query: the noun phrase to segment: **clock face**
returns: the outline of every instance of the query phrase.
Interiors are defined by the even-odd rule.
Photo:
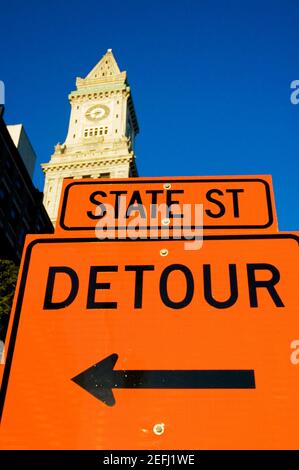
[[[98,121],[103,119],[108,116],[108,115],[110,111],[108,106],[104,105],[95,105],[91,107],[90,107],[85,114],[86,118],[91,121]]]

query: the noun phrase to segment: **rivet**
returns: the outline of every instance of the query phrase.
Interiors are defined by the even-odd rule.
[[[162,219],[162,225],[166,226],[170,224],[170,219],[168,218],[164,218],[166,219]]]
[[[170,189],[171,189],[171,184],[169,183],[165,183],[163,186],[163,188],[167,190]]]
[[[163,434],[165,430],[165,426],[164,423],[158,423],[160,424],[156,424],[153,426],[153,430],[154,434],[158,435],[162,435]]]
[[[160,251],[160,255],[163,256],[167,256],[168,254],[168,250],[166,249],[161,249]]]

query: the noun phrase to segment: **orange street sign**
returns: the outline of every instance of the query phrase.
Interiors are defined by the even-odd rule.
[[[1,391],[1,449],[298,449],[299,388],[298,237],[292,234],[213,236],[205,238],[201,250],[185,251],[183,241],[132,241],[100,242],[93,239],[58,238],[42,236],[28,239],[13,316],[11,320],[7,355]]]
[[[244,176],[242,177],[203,177],[135,178],[116,180],[109,179],[103,180],[86,179],[82,180],[64,180],[60,207],[56,227],[56,234],[67,234],[71,236],[86,236],[90,237],[114,235],[114,238],[131,238],[138,233],[135,237],[154,238],[169,231],[169,238],[183,239],[202,229],[204,234],[214,234],[216,229],[224,233],[254,233],[258,230],[271,233],[278,231],[272,187],[271,176]]]

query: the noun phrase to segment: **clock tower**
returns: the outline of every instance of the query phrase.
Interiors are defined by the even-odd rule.
[[[55,225],[58,210],[63,178],[125,178],[137,175],[134,151],[134,139],[139,130],[129,85],[127,81],[126,72],[121,72],[110,48],[100,61],[85,78],[76,78],[76,90],[70,93],[69,98],[71,109],[68,133],[64,143],[58,143],[49,162],[41,165],[45,175],[44,204],[53,223]]]

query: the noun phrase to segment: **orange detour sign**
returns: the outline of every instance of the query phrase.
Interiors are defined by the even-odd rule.
[[[156,230],[158,235],[170,230],[170,238],[184,238],[194,233],[195,229],[203,228],[205,234],[215,233],[215,228],[225,234],[234,231],[239,233],[260,230],[273,233],[277,230],[277,226],[271,176],[259,177],[221,177],[151,178],[135,178],[116,180],[84,180],[65,180],[62,192],[61,203],[56,226],[56,234],[67,234],[71,236],[84,235],[89,237],[98,235],[104,226],[106,235],[116,232],[115,238],[128,238],[138,227],[138,234],[151,238],[149,234]]]
[[[299,327],[298,304],[298,237],[292,234],[212,236],[204,239],[202,249],[185,251],[183,241],[130,241],[102,242],[92,239],[32,237],[28,239],[13,317],[10,324],[9,341],[1,392],[1,448],[8,449],[287,449],[298,448],[299,385],[298,344]]]

